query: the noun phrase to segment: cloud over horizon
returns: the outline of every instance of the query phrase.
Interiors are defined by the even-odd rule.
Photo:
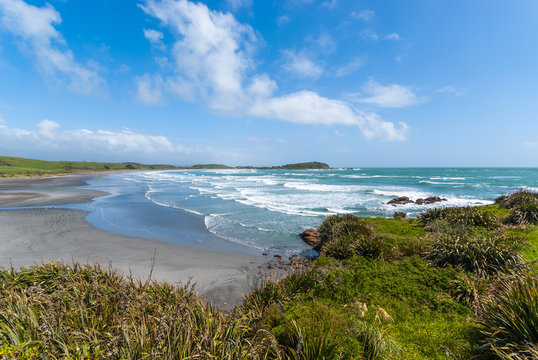
[[[278,88],[278,84],[268,74],[255,72],[256,60],[254,56],[262,38],[248,25],[238,22],[232,14],[212,10],[202,3],[196,3],[186,0],[147,0],[139,7],[148,15],[157,19],[175,35],[170,53],[166,55],[175,66],[173,74],[146,74],[135,79],[137,87],[136,96],[140,102],[148,104],[157,104],[162,102],[163,94],[172,94],[189,101],[202,100],[212,109],[230,111],[239,115],[252,115],[264,118],[311,125],[332,125],[339,124],[358,127],[366,139],[378,138],[389,141],[401,141],[406,139],[409,128],[404,122],[397,128],[393,123],[382,120],[379,115],[373,113],[367,114],[352,107],[342,100],[326,98],[311,90],[304,90],[278,96],[272,95]],[[289,58],[284,67],[302,76],[315,78],[321,76],[323,70],[303,54],[288,51],[285,55]],[[356,58],[353,63],[337,72],[337,76],[343,76],[356,70],[361,64]],[[366,13],[369,17],[374,14]]]
[[[147,134],[134,131],[126,128],[114,131],[101,129],[93,130],[86,129],[62,130],[60,125],[56,122],[46,119],[37,123],[36,128],[31,130],[9,127],[4,119],[0,117],[0,151],[8,147],[17,148],[21,150],[30,149],[34,151],[38,149],[44,152],[54,152],[60,154],[68,154],[72,155],[78,152],[84,152],[132,161],[132,158],[163,158],[171,159],[179,156],[200,154],[202,150],[198,148],[191,148],[178,144],[173,143],[170,139],[162,135]]]

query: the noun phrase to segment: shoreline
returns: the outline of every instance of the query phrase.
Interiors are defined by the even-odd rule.
[[[27,267],[49,261],[54,261],[109,264],[125,275],[130,274],[139,279],[147,279],[151,273],[153,279],[166,281],[176,284],[196,283],[196,292],[202,297],[222,308],[230,309],[242,300],[242,296],[250,291],[260,280],[259,268],[267,263],[269,259],[257,256],[216,252],[211,250],[195,248],[142,237],[121,235],[96,228],[85,220],[88,212],[81,210],[46,208],[14,209],[18,207],[43,206],[86,202],[107,194],[99,191],[71,188],[87,184],[83,181],[93,176],[80,174],[55,177],[0,180],[0,226],[3,230],[0,236],[0,245],[3,249],[0,259],[0,267]]]

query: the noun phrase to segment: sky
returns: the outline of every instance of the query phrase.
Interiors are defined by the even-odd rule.
[[[59,0],[40,1],[0,0],[0,154],[49,160],[128,161],[182,165],[205,163],[264,166],[307,161],[323,161],[335,167],[537,167],[538,161],[538,0],[371,0],[221,0],[196,2],[187,0],[91,1]]]

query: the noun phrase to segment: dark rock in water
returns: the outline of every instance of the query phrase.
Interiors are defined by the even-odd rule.
[[[424,199],[420,198],[419,198],[414,202],[418,205],[423,205],[424,203]]]
[[[321,240],[319,231],[311,229],[309,229],[300,234],[299,235],[303,241],[307,244],[311,246],[315,249],[320,245]]]
[[[273,255],[274,259],[275,258],[281,259],[283,257],[281,255],[277,254]]]
[[[431,204],[443,201],[440,197],[436,196],[431,196],[433,197],[428,197],[424,199],[424,204]]]
[[[406,196],[401,196],[403,197],[398,197],[393,199],[386,203],[396,206],[394,205],[403,205],[411,203],[415,203]]]

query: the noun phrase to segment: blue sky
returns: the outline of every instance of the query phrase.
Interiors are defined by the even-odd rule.
[[[0,0],[0,154],[55,160],[130,161],[184,165],[215,162],[233,165],[267,165],[316,160],[339,166],[538,166],[538,2],[534,0],[380,1],[310,0],[257,1],[249,0],[224,0],[193,2],[185,0],[93,1],[56,0],[42,1]]]

